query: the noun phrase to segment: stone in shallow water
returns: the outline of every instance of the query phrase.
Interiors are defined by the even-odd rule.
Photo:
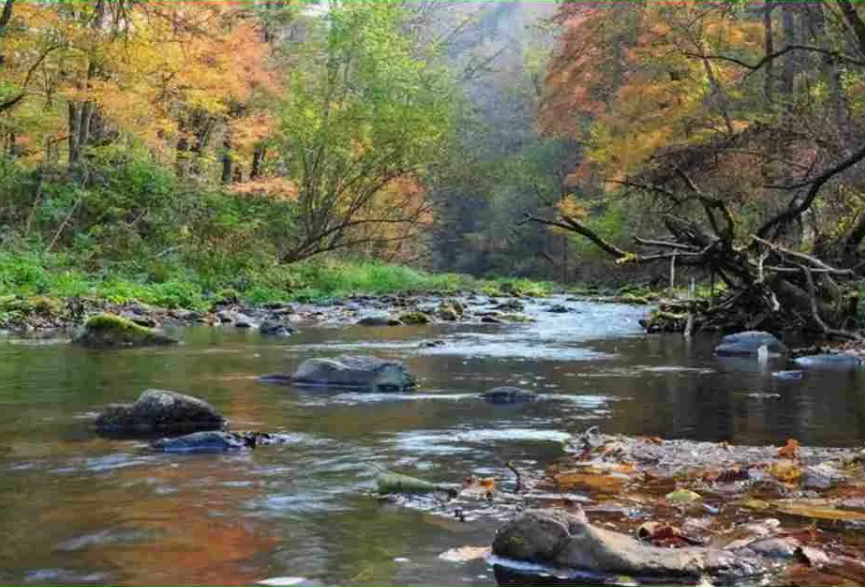
[[[511,559],[561,568],[615,575],[622,574],[638,577],[685,577],[698,579],[705,574],[730,578],[743,578],[759,574],[765,569],[757,559],[713,548],[691,547],[676,549],[667,549],[641,544],[629,536],[594,526],[588,522],[582,510],[576,513],[550,509],[546,510],[527,510],[497,532],[493,545],[493,554]]]
[[[794,360],[795,364],[800,367],[811,370],[852,370],[860,367],[864,364],[862,358],[847,354],[825,354],[810,356],[800,357]]]
[[[153,444],[152,448],[161,452],[176,453],[216,453],[254,449],[254,437],[218,431],[202,431],[180,437],[163,439]]]
[[[416,383],[415,379],[403,363],[370,356],[360,356],[347,355],[335,358],[318,358],[305,360],[291,377],[276,375],[264,376],[265,381],[286,382],[300,386],[320,387],[375,392],[398,392],[412,389]]]
[[[160,433],[176,434],[207,430],[220,430],[227,424],[225,418],[210,404],[197,398],[171,391],[150,389],[145,391],[133,404],[110,404],[99,416],[96,421],[96,428],[100,433],[110,435],[144,435]]]
[[[780,371],[773,373],[773,377],[780,380],[787,381],[791,381],[800,380],[804,378],[804,372],[796,370],[790,370],[788,371]]]
[[[721,341],[719,345],[715,348],[715,354],[719,356],[757,356],[761,347],[766,346],[769,353],[776,354],[786,354],[788,351],[787,347],[778,339],[770,333],[761,331],[747,331],[726,336]]]
[[[500,405],[510,404],[527,403],[535,401],[538,397],[536,393],[532,391],[513,387],[504,386],[492,389],[485,392],[480,395],[481,399],[490,403]]]
[[[236,311],[224,310],[217,313],[220,322],[230,324],[237,328],[256,328],[257,326],[256,322],[250,317],[240,312]]]
[[[116,348],[150,346],[162,346],[176,344],[178,341],[159,332],[139,325],[125,318],[110,314],[101,314],[88,319],[82,332],[73,340],[74,344],[90,348]]]
[[[292,327],[275,320],[266,320],[260,325],[259,332],[264,335],[282,337],[289,337],[293,334],[294,330]]]
[[[380,316],[368,316],[358,320],[357,325],[362,326],[372,327],[395,326],[399,326],[403,324],[399,320],[386,316]]]

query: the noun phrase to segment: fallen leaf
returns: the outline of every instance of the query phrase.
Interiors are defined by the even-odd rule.
[[[786,445],[778,449],[778,457],[794,460],[798,460],[800,457],[800,453],[799,449],[801,445],[796,439],[788,439]]]
[[[450,562],[466,562],[486,558],[491,555],[491,547],[481,547],[465,546],[463,547],[451,549],[440,554],[438,558]]]
[[[769,509],[772,507],[771,503],[763,500],[755,499],[749,499],[741,504],[746,508],[760,511]]]
[[[641,438],[642,442],[648,443],[656,445],[662,445],[664,441],[660,438],[655,436],[650,436],[652,437],[643,437]]]
[[[665,496],[666,500],[673,503],[692,503],[702,499],[701,495],[693,491],[686,489],[681,489],[670,493]]]
[[[479,487],[485,490],[490,491],[495,491],[495,478],[485,478],[479,479],[478,483]]]
[[[781,460],[770,465],[768,469],[770,473],[780,481],[787,483],[795,483],[801,478],[801,470],[795,462],[788,460]]]
[[[749,479],[750,475],[747,468],[743,467],[737,467],[720,471],[709,471],[704,473],[702,477],[704,481],[726,484],[742,481]]]
[[[560,491],[571,491],[576,489],[591,490],[603,493],[617,493],[622,489],[629,478],[622,476],[577,472],[566,472],[554,476],[554,480]]]
[[[669,548],[680,548],[693,545],[702,544],[699,540],[693,539],[687,536],[678,528],[670,525],[657,522],[645,522],[637,529],[637,536],[640,540],[651,543],[655,546]]]
[[[793,516],[836,521],[865,521],[865,513],[838,509],[829,505],[813,505],[805,503],[779,503],[775,502],[774,506],[779,513]]]

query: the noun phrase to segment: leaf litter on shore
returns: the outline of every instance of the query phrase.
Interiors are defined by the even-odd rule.
[[[504,469],[497,479],[468,477],[457,495],[424,502],[419,508],[460,521],[471,522],[481,517],[507,520],[522,509],[543,507],[568,508],[580,503],[593,523],[668,549],[702,545],[760,556],[771,562],[772,575],[766,579],[773,585],[825,585],[865,583],[865,538],[865,450],[807,447],[792,438],[780,446],[753,447],[716,443],[605,435],[594,428],[578,436],[567,446],[567,456],[543,470],[528,466],[519,468],[519,488],[514,491],[513,474]],[[441,559],[454,561],[484,558],[482,547],[469,546],[442,553]],[[419,506],[407,498],[397,502],[408,507]]]

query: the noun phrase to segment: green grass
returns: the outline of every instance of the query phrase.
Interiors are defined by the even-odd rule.
[[[85,270],[78,267],[75,259],[69,255],[0,251],[0,312],[21,311],[12,301],[49,296],[56,298],[85,297],[103,299],[113,303],[140,302],[167,308],[206,309],[215,301],[234,296],[252,304],[293,301],[315,302],[355,295],[414,294],[428,292],[448,295],[461,291],[477,291],[490,295],[516,294],[542,296],[552,292],[554,284],[518,279],[479,280],[469,276],[454,274],[433,274],[408,267],[371,262],[355,262],[332,260],[301,263],[289,266],[270,266],[222,277],[212,274],[203,276],[188,268],[177,268],[157,280],[141,268]]]

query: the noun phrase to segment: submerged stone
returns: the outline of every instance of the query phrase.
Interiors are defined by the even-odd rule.
[[[773,377],[785,381],[793,381],[800,380],[804,378],[804,372],[797,370],[789,370],[785,371],[780,371],[773,373]]]
[[[290,378],[292,384],[302,386],[326,387],[375,392],[398,392],[412,389],[416,383],[414,378],[403,363],[370,356],[353,356],[347,355],[335,358],[317,358],[305,360]],[[273,376],[266,376],[267,379],[273,380]]]
[[[255,437],[219,431],[202,431],[175,438],[168,438],[160,440],[152,445],[153,450],[171,453],[217,453],[251,449],[255,447]]]
[[[796,358],[794,361],[796,365],[809,370],[852,370],[863,366],[863,359],[854,355],[846,354],[825,354],[821,355],[808,356]]]
[[[147,435],[159,433],[178,434],[200,431],[222,429],[227,423],[225,418],[210,404],[197,398],[171,391],[150,389],[145,391],[133,404],[110,404],[99,416],[96,421],[96,427],[99,432],[106,435]]]
[[[259,326],[259,332],[264,335],[282,337],[290,337],[294,332],[293,328],[278,321],[272,320],[266,320]]]
[[[111,314],[101,314],[88,319],[82,332],[73,340],[74,344],[91,348],[116,348],[146,346],[161,346],[177,344],[178,341],[159,332],[136,324],[130,320]]]
[[[481,399],[487,402],[498,405],[525,403],[534,402],[538,397],[535,392],[514,387],[503,386],[492,389],[485,392],[480,395]]]

